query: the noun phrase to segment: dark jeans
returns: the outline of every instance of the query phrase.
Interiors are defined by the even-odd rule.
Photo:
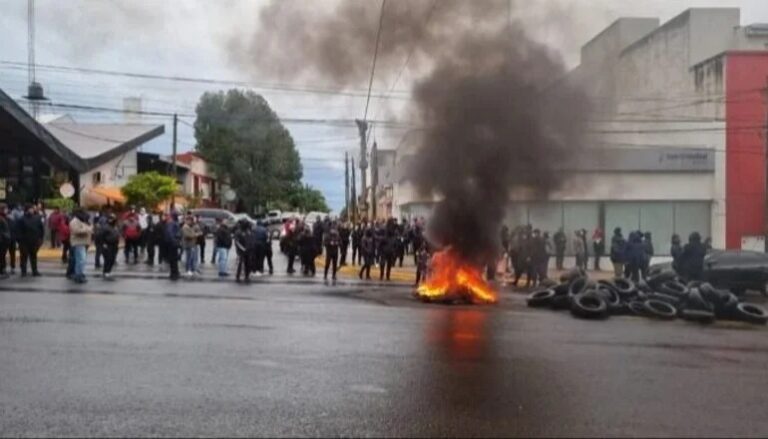
[[[274,269],[273,264],[272,258],[273,254],[272,248],[272,244],[273,243],[269,242],[265,250],[265,259],[267,263],[269,274],[273,274]]]
[[[0,275],[2,275],[6,273],[6,254],[8,249],[9,243],[8,243],[4,241],[0,241]]]
[[[422,282],[426,280],[426,267],[424,267],[420,265],[417,266],[417,267],[415,284],[418,285]]]
[[[374,259],[373,255],[365,255],[363,258],[363,264],[361,268],[359,273],[359,277],[362,279],[363,277],[364,272],[366,276],[366,279],[371,279],[370,275],[371,267],[374,263]]]
[[[295,250],[292,249],[288,249],[287,254],[287,273],[291,274],[295,272],[294,265],[294,263],[296,258],[296,254]]]
[[[128,263],[130,258],[130,254],[133,253],[133,257],[134,263],[138,261],[138,252],[139,248],[140,240],[139,238],[134,238],[130,239],[126,238],[125,243],[124,252],[125,262]]]
[[[245,252],[237,251],[238,258],[238,262],[236,274],[236,280],[239,281],[242,273],[244,274],[244,278],[246,281],[249,280],[252,269],[252,261],[253,257],[252,252]]]
[[[62,241],[62,250],[61,259],[62,263],[67,263],[70,257],[71,245],[69,239]]]
[[[95,268],[99,268],[102,266],[103,248],[103,244],[99,242],[94,241],[95,247],[95,253],[94,257],[95,261]]]
[[[349,244],[348,242],[346,243],[342,243],[340,247],[340,265],[343,266],[347,264],[346,259],[347,261],[347,256]]]
[[[11,270],[14,270],[16,266],[16,254],[19,244],[15,239],[11,239],[11,240],[8,246],[9,263]]]
[[[603,254],[595,254],[594,259],[594,269],[595,271],[599,271],[601,270],[600,266],[600,262],[602,255]]]
[[[359,244],[353,244],[352,247],[352,265],[361,265],[362,261],[362,254],[360,250]]]
[[[146,247],[147,259],[146,263],[149,265],[153,265],[154,264],[155,254],[156,244],[155,246],[154,242],[148,240],[147,242],[146,240]]]
[[[325,246],[326,254],[324,270],[324,278],[327,279],[329,267],[332,265],[332,278],[336,280],[336,275],[338,266],[339,252],[337,247]]]
[[[564,268],[564,251],[562,252],[558,251],[556,255],[556,269],[559,270],[563,270]]]
[[[199,251],[199,259],[201,264],[203,264],[205,260],[205,249],[206,245],[204,237],[203,238],[203,239],[198,241]],[[215,254],[215,250],[213,253]]]
[[[37,254],[39,247],[36,243],[20,243],[20,252],[21,254],[20,267],[22,275],[26,275],[27,271],[27,267],[28,261],[31,268],[32,273],[34,274],[38,273],[37,260]]]
[[[102,253],[104,258],[103,269],[103,273],[106,274],[111,273],[117,256],[118,250],[118,244],[105,244],[102,249]]]
[[[179,259],[179,249],[177,246],[169,245],[166,248],[166,252],[165,256],[169,264],[170,270],[170,279],[175,280],[179,278],[179,265],[178,267]]]
[[[394,264],[395,260],[395,255],[381,255],[380,276],[380,280],[383,280],[386,276],[386,280],[390,280],[390,275],[391,269]]]

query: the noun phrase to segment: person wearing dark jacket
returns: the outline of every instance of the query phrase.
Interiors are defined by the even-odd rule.
[[[363,259],[363,263],[359,273],[359,278],[363,280],[363,274],[365,273],[367,281],[371,279],[370,274],[371,267],[374,263],[375,259],[375,243],[372,229],[367,229],[362,239],[360,247],[360,253]]]
[[[222,218],[216,218],[217,226],[214,238],[214,253],[216,254],[216,258],[218,262],[218,275],[221,277],[225,277],[229,275],[227,266],[228,262],[228,255],[232,245],[232,234],[228,226],[223,222]]]
[[[351,233],[350,228],[348,224],[343,223],[339,226],[338,230],[340,241],[340,261],[339,266],[347,266],[347,255],[350,242],[350,237]]]
[[[625,275],[633,280],[634,282],[638,282],[642,276],[642,269],[646,256],[646,249],[642,239],[643,236],[641,232],[637,231],[630,233],[629,241],[626,247],[626,264]]]
[[[684,278],[689,281],[702,279],[704,261],[707,251],[705,246],[701,241],[701,235],[697,232],[692,232],[689,237],[689,242],[684,247],[678,263],[679,267],[678,273]]]
[[[643,277],[647,277],[651,259],[654,255],[654,249],[652,241],[652,236],[651,232],[645,232],[643,235],[643,239],[644,255],[643,264],[641,268],[642,270]]]
[[[293,220],[287,225],[285,237],[283,239],[284,252],[285,252],[287,259],[287,274],[291,274],[295,273],[294,265],[298,252],[298,242],[301,231],[301,223],[297,220]]]
[[[154,215],[150,213],[146,216],[147,228],[143,232],[144,237],[143,238],[144,243],[146,252],[146,259],[145,263],[149,266],[153,266],[154,264],[157,242],[155,239],[155,219]]]
[[[206,238],[210,231],[208,227],[205,223],[200,221],[200,217],[199,215],[195,217],[195,222],[199,227],[202,233],[198,236],[197,240],[197,244],[199,248],[199,262],[201,265],[205,263],[205,256]]]
[[[555,250],[556,262],[556,270],[564,270],[564,259],[567,242],[567,238],[562,228],[561,228],[554,234],[553,238]]]
[[[681,242],[680,236],[677,234],[672,234],[671,241],[670,254],[673,259],[672,265],[674,270],[678,272],[679,266],[680,257],[683,252],[683,248]]]
[[[165,256],[169,264],[170,272],[170,279],[174,281],[180,278],[178,265],[181,235],[181,229],[178,223],[178,217],[167,214],[165,218],[165,226],[163,240],[165,248]]]
[[[394,264],[396,259],[397,243],[397,238],[395,235],[395,231],[390,229],[385,232],[385,234],[381,240],[379,249],[380,253],[380,280],[384,280],[385,277],[388,282],[390,279],[391,269]]]
[[[324,273],[324,279],[327,280],[329,267],[332,267],[332,280],[336,281],[336,275],[338,266],[339,252],[339,248],[341,244],[341,239],[339,231],[334,223],[332,224],[329,229],[324,235],[325,258]]]
[[[11,236],[11,240],[8,249],[10,272],[11,275],[15,274],[17,250],[20,250],[20,236],[19,227],[20,221],[24,214],[22,207],[17,204],[10,211],[7,216],[9,223]]]
[[[301,233],[298,243],[300,256],[303,268],[303,274],[306,276],[315,276],[316,272],[315,259],[317,255],[317,251],[315,239],[312,230],[307,227]]]
[[[103,266],[103,279],[110,279],[112,270],[114,266],[117,256],[120,237],[120,232],[117,226],[117,218],[113,215],[110,214],[106,219],[105,224],[98,229],[99,236],[98,241],[102,247],[102,254],[104,259]]]
[[[315,246],[315,257],[321,253],[322,253],[323,237],[324,231],[325,233],[324,226],[324,222],[318,219],[314,223],[312,227],[312,233]]]
[[[546,242],[541,235],[540,230],[534,229],[530,244],[530,262],[527,271],[527,281],[526,286],[536,286],[544,279],[540,276],[542,264],[547,260]]]
[[[616,226],[611,242],[610,255],[610,259],[614,268],[614,275],[617,279],[623,277],[624,273],[624,266],[626,262],[626,250],[627,244],[622,234],[622,229]]]
[[[361,265],[362,255],[360,249],[362,239],[363,235],[363,230],[359,224],[355,226],[351,236],[352,256],[351,265]]]
[[[605,252],[605,247],[604,234],[602,229],[599,227],[594,230],[592,237],[592,243],[594,255],[594,271],[601,271],[600,261]]]
[[[167,261],[167,254],[165,241],[164,237],[164,233],[166,224],[166,216],[161,214],[158,221],[154,225],[152,232],[152,240],[157,247],[157,262],[160,266]]]
[[[5,204],[0,203],[0,278],[4,278],[8,277],[6,270],[6,254],[10,246],[11,238],[11,225],[7,217],[7,208]]]
[[[34,211],[34,207],[32,204],[25,206],[24,214],[18,224],[18,240],[20,245],[21,255],[20,269],[22,278],[27,276],[27,264],[31,265],[32,276],[40,276],[37,265],[37,253],[43,241],[44,235],[44,225],[41,216]]]
[[[254,252],[253,254],[254,260],[253,270],[255,271],[257,276],[261,276],[264,272],[264,262],[267,255],[267,249],[270,243],[269,240],[269,235],[267,230],[264,226],[262,222],[259,221],[253,231],[255,243]],[[269,264],[270,274],[272,274],[271,257],[269,259]]]
[[[247,219],[241,219],[238,223],[237,229],[234,234],[234,241],[238,257],[238,261],[236,275],[236,282],[240,282],[241,274],[243,274],[245,283],[250,282],[250,275],[253,270],[253,262],[256,245],[255,236]]]

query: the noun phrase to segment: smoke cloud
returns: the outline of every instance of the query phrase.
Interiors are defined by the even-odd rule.
[[[573,158],[582,146],[590,107],[585,95],[568,78],[560,55],[530,38],[512,3],[504,0],[465,1],[457,0],[389,0],[385,4],[376,77],[394,77],[411,51],[415,71],[424,72],[415,82],[412,90],[415,122],[421,128],[420,145],[407,174],[419,192],[440,197],[429,225],[430,235],[441,245],[451,245],[470,261],[479,263],[487,261],[498,252],[498,232],[512,193],[523,192],[537,199],[545,199],[549,193],[565,184],[563,173],[555,171]],[[379,2],[341,1],[328,9],[328,3],[307,8],[307,2],[275,1],[262,10],[258,29],[252,38],[231,40],[229,46],[233,60],[243,67],[285,79],[320,78],[351,89],[367,83],[380,13]]]

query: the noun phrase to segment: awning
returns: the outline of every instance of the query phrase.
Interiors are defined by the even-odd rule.
[[[125,196],[122,193],[120,188],[116,187],[95,187],[90,189],[90,192],[103,196],[109,200],[125,204],[126,200]]]

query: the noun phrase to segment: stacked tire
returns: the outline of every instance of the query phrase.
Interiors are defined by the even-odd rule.
[[[765,325],[768,321],[768,312],[760,306],[742,301],[730,291],[718,289],[708,283],[696,282],[685,283],[673,272],[654,272],[647,280],[635,283],[627,279],[599,280],[594,282],[584,273],[572,273],[561,278],[561,283],[548,288],[532,292],[527,297],[528,307],[549,308],[556,310],[568,310],[576,317],[586,319],[605,319],[612,315],[634,315],[661,320],[672,320],[678,318],[697,323],[711,323],[719,319],[740,321],[754,324]]]

